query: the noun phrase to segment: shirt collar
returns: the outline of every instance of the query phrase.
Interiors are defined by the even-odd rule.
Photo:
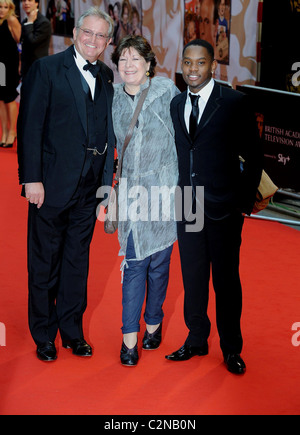
[[[83,70],[83,68],[87,63],[86,58],[85,60],[77,50],[74,44],[75,55],[76,53],[75,60],[77,65],[80,70]],[[93,62],[92,63],[92,64],[96,64],[97,61]]]
[[[211,78],[207,85],[202,88],[198,93],[192,94],[195,95],[199,95],[204,102],[206,103],[208,100],[210,96],[214,86],[214,80],[215,79]],[[187,100],[190,101],[189,94],[190,93],[188,89],[187,96]]]

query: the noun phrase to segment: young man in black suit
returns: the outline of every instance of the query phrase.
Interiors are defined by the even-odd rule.
[[[98,203],[96,192],[100,185],[111,186],[113,174],[115,140],[112,123],[111,109],[113,96],[113,72],[102,62],[97,60],[109,45],[113,34],[113,22],[109,16],[97,8],[91,8],[80,17],[74,30],[74,45],[63,52],[37,60],[30,69],[23,82],[18,125],[19,180],[23,187],[23,193],[29,203],[28,234],[29,314],[30,331],[37,346],[37,357],[44,361],[54,361],[57,356],[54,341],[59,329],[64,348],[71,347],[76,356],[92,356],[92,349],[84,339],[82,320],[87,302],[87,283],[89,259],[89,248],[96,220],[96,210]]]
[[[243,213],[251,214],[262,172],[262,156],[254,114],[251,110],[246,96],[239,92],[219,85],[211,78],[217,66],[212,45],[202,40],[195,40],[187,44],[183,52],[182,69],[183,78],[188,86],[188,90],[174,98],[171,104],[171,113],[175,130],[175,137],[179,162],[179,184],[183,193],[186,186],[192,187],[194,194],[194,203],[190,206],[203,212],[203,205],[197,203],[197,187],[204,186],[204,225],[202,230],[196,232],[190,223],[183,219],[178,224],[178,238],[185,294],[184,307],[185,322],[190,332],[185,343],[178,351],[166,356],[167,360],[178,361],[187,360],[196,355],[206,355],[208,351],[208,340],[211,325],[207,314],[210,273],[211,269],[216,299],[216,316],[221,348],[228,370],[234,373],[244,373],[246,366],[240,355],[243,343],[240,325],[242,302],[242,291],[239,273],[239,260],[242,228],[244,220]],[[240,154],[245,160],[244,171],[240,170]]]
[[[21,61],[21,76],[24,78],[33,62],[38,59],[43,57],[48,56],[51,33],[51,24],[49,20],[39,12],[39,0],[22,0],[22,7],[27,16],[22,23],[22,27],[21,42],[22,46]]]

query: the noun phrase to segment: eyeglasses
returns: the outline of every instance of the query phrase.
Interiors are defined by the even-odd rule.
[[[79,28],[79,30],[81,30],[87,37],[92,38],[95,34],[95,37],[99,40],[109,39],[107,38],[109,37],[100,33],[95,33],[90,30],[86,29]]]

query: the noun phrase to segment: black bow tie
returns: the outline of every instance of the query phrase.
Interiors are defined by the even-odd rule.
[[[82,68],[87,71],[88,70],[90,71],[92,75],[96,78],[98,73],[99,73],[100,69],[100,64],[96,63],[97,64],[93,64],[88,61],[87,60],[87,64]]]

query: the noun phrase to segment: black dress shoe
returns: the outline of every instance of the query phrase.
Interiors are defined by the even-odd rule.
[[[246,366],[239,354],[229,354],[226,356],[224,356],[224,361],[227,367],[228,371],[235,374],[243,374],[246,370]]]
[[[55,361],[57,358],[57,354],[56,349],[54,343],[49,341],[49,342],[44,343],[37,346],[37,357],[42,361],[48,362]]]
[[[169,355],[165,356],[166,359],[173,361],[185,361],[195,356],[203,356],[208,354],[208,344],[206,343],[205,345],[196,347],[185,344],[177,351]]]
[[[127,366],[132,367],[137,365],[139,357],[138,352],[138,347],[137,343],[134,347],[135,348],[130,349],[126,346],[124,342],[123,341],[120,354],[121,364]]]
[[[90,345],[83,339],[74,339],[72,340],[63,340],[62,344],[64,348],[68,349],[72,349],[74,355],[82,357],[91,357],[92,355],[92,349]]]
[[[159,326],[153,333],[149,333],[146,328],[143,340],[143,347],[141,347],[145,350],[153,350],[158,349],[161,343],[162,337],[162,322]]]

